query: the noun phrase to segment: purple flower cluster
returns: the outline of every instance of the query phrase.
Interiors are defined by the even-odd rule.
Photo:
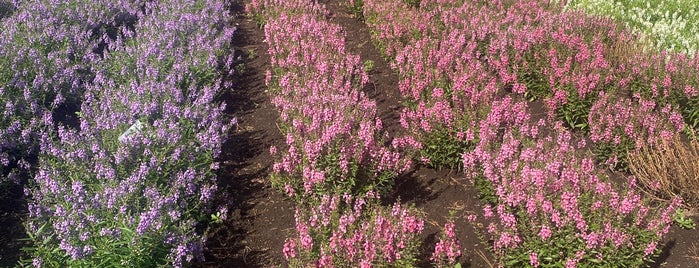
[[[223,113],[224,105],[215,100],[223,88],[231,87],[221,78],[231,70],[232,60],[228,47],[235,29],[230,26],[229,12],[223,2],[183,0],[167,3],[156,1],[120,1],[103,4],[92,1],[25,1],[17,4],[17,10],[2,22],[9,28],[0,30],[2,40],[0,65],[10,62],[15,71],[7,84],[1,72],[2,94],[25,92],[26,97],[15,107],[12,118],[18,118],[20,108],[28,119],[39,149],[35,175],[28,189],[30,214],[26,227],[36,246],[30,251],[35,263],[47,266],[101,266],[105,264],[142,266],[163,265],[179,267],[202,257],[203,236],[197,229],[197,221],[207,216],[213,196],[216,192],[215,175],[222,143],[232,123]],[[57,117],[66,115],[61,103],[74,105],[79,118],[73,122],[63,122]]]
[[[54,123],[68,123],[66,119],[73,112],[71,107],[79,106],[79,99],[90,79],[92,66],[100,58],[96,53],[103,36],[105,25],[111,25],[115,30],[125,26],[138,9],[138,3],[124,1],[108,5],[103,5],[89,1],[15,1],[8,3],[3,1],[0,8],[4,10],[0,32],[0,111],[0,169],[2,178],[11,177],[15,182],[19,182],[18,175],[26,176],[38,153],[38,140],[43,132],[52,130]]]

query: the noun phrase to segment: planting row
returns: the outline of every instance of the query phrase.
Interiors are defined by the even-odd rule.
[[[151,266],[162,265],[181,267],[202,256],[203,238],[200,222],[211,212],[211,201],[216,193],[215,174],[218,164],[215,159],[219,155],[224,137],[232,122],[223,115],[224,105],[214,100],[227,85],[222,78],[230,72],[231,59],[228,48],[233,32],[227,10],[222,2],[183,0],[170,3],[143,1],[121,1],[105,5],[87,1],[52,2],[48,1],[26,1],[14,3],[2,20],[0,64],[1,99],[6,102],[2,124],[3,142],[0,153],[3,157],[3,175],[26,174],[30,175],[25,192],[29,203],[29,217],[25,225],[32,244],[26,251],[30,259],[23,260],[22,265],[54,267]]]
[[[650,54],[636,48],[629,33],[608,20],[589,17],[581,13],[563,12],[561,7],[545,1],[427,1],[367,0],[351,2],[355,10],[363,10],[362,16],[372,30],[375,41],[392,63],[400,78],[399,86],[407,104],[401,115],[401,123],[410,135],[395,140],[394,145],[413,151],[416,158],[433,167],[463,168],[467,177],[475,182],[485,202],[484,215],[491,222],[483,232],[494,241],[493,248],[498,262],[503,266],[592,265],[619,265],[638,266],[648,262],[658,253],[657,245],[668,229],[679,200],[660,206],[652,206],[641,197],[633,179],[617,188],[603,170],[608,166],[622,170],[626,169],[626,154],[635,149],[668,141],[683,130],[690,132],[694,129],[692,110],[696,110],[697,63],[679,54]],[[642,66],[655,66],[656,73],[642,72]],[[572,138],[571,131],[584,134],[583,138]],[[596,157],[581,153],[591,147]],[[531,116],[538,109],[543,109],[544,115]]]
[[[344,33],[340,27],[328,22],[325,7],[310,1],[252,1],[247,9],[263,22],[273,69],[268,73],[267,82],[273,102],[281,114],[280,127],[286,137],[286,148],[271,148],[272,154],[278,156],[271,182],[297,201],[296,220],[296,233],[286,241],[283,252],[292,267],[305,267],[312,265],[323,267],[374,267],[393,266],[408,267],[416,265],[419,242],[418,236],[424,225],[420,212],[397,203],[389,207],[380,206],[380,196],[391,186],[397,175],[410,168],[411,162],[393,149],[384,145],[387,137],[376,114],[376,104],[360,91],[368,79],[359,57],[346,51]],[[447,233],[435,252],[435,262],[448,257],[455,258],[460,254],[452,231]]]

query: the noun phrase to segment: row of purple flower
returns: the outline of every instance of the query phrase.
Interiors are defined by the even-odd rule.
[[[149,266],[160,265],[182,266],[202,256],[203,236],[197,224],[211,212],[212,199],[216,193],[215,174],[222,143],[232,123],[223,113],[224,105],[215,100],[223,89],[231,87],[222,78],[230,73],[232,62],[228,47],[234,31],[227,8],[222,1],[181,0],[168,2],[154,1],[120,1],[105,3],[90,1],[37,1],[13,1],[2,19],[3,27],[0,31],[0,98],[5,104],[0,110],[5,115],[0,121],[2,176],[26,184],[29,212],[26,228],[33,244],[28,253],[31,259],[24,260],[24,265],[55,267]]]

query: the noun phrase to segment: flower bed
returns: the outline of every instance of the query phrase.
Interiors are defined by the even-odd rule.
[[[486,215],[492,222],[486,231],[494,241],[493,246],[498,263],[507,266],[531,265],[535,266],[615,263],[636,266],[650,261],[662,236],[666,233],[678,201],[670,205],[652,206],[637,194],[633,180],[623,185],[624,191],[616,190],[603,171],[608,166],[595,164],[595,158],[579,153],[591,145],[597,157],[622,168],[625,153],[643,146],[659,144],[680,133],[691,118],[680,111],[693,107],[686,102],[650,98],[648,93],[627,94],[640,91],[629,85],[628,79],[654,79],[647,76],[633,76],[627,66],[647,58],[631,56],[642,52],[635,49],[629,33],[611,21],[563,11],[560,6],[543,1],[497,1],[491,2],[453,1],[421,1],[418,6],[398,0],[368,0],[363,2],[363,15],[376,40],[401,78],[400,89],[408,105],[401,117],[403,125],[411,134],[396,141],[398,145],[415,150],[417,158],[434,167],[454,167],[454,161],[462,164],[467,177],[475,182],[486,202]],[[672,79],[681,85],[667,86],[666,95],[690,100],[693,96],[677,89],[682,86],[692,87],[691,83]],[[615,225],[606,214],[617,215],[620,200],[625,200],[624,214],[633,224]],[[671,66],[675,64],[693,65],[679,56],[665,62],[645,61],[647,65]],[[542,105],[547,116],[534,123],[529,115],[532,105]],[[616,236],[595,238],[594,243],[589,238],[600,232]],[[545,237],[537,236],[543,227],[556,225],[547,229]],[[584,135],[572,141],[570,130]],[[609,103],[617,103],[616,110],[603,109]],[[687,76],[696,78],[697,72],[683,71]],[[560,245],[548,252],[549,245]]]
[[[271,147],[271,153],[278,157],[271,178],[273,184],[297,201],[296,235],[288,239],[283,251],[293,267],[302,267],[312,263],[319,266],[366,267],[388,265],[414,265],[419,234],[423,224],[412,209],[396,204],[391,208],[381,207],[378,195],[390,189],[396,176],[410,168],[410,162],[385,144],[386,134],[376,113],[376,104],[361,91],[368,77],[358,56],[346,52],[342,28],[327,21],[325,7],[308,1],[253,1],[247,7],[264,26],[273,68],[267,74],[267,83],[272,101],[280,113],[280,128],[286,137],[286,148]]]
[[[23,260],[25,265],[53,267],[149,266],[162,265],[181,267],[202,256],[203,239],[201,225],[212,211],[211,202],[216,192],[215,173],[222,142],[232,122],[223,115],[224,105],[214,100],[224,87],[222,75],[230,70],[231,61],[228,48],[234,29],[229,26],[228,12],[223,3],[184,0],[169,4],[150,2],[119,2],[107,6],[77,1],[56,4],[42,1],[29,1],[18,5],[12,16],[2,20],[15,30],[2,31],[4,37],[18,45],[30,44],[28,53],[7,54],[20,69],[7,88],[16,91],[18,83],[26,94],[22,108],[32,110],[22,115],[30,119],[31,136],[38,149],[34,177],[28,181],[29,215],[26,225],[33,246],[26,250],[32,259]],[[61,121],[59,117],[77,111],[76,122]],[[60,110],[63,102],[76,106],[75,111]],[[34,59],[25,59],[16,55],[28,55]],[[34,32],[28,30],[45,27],[42,31]],[[32,70],[27,63],[37,63]]]

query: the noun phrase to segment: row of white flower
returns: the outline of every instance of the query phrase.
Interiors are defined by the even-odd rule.
[[[590,14],[607,16],[618,20],[634,31],[641,34],[647,42],[659,49],[665,49],[693,55],[699,51],[699,35],[695,34],[699,31],[699,7],[694,0],[571,0],[566,3],[566,9],[573,10],[583,10]]]

